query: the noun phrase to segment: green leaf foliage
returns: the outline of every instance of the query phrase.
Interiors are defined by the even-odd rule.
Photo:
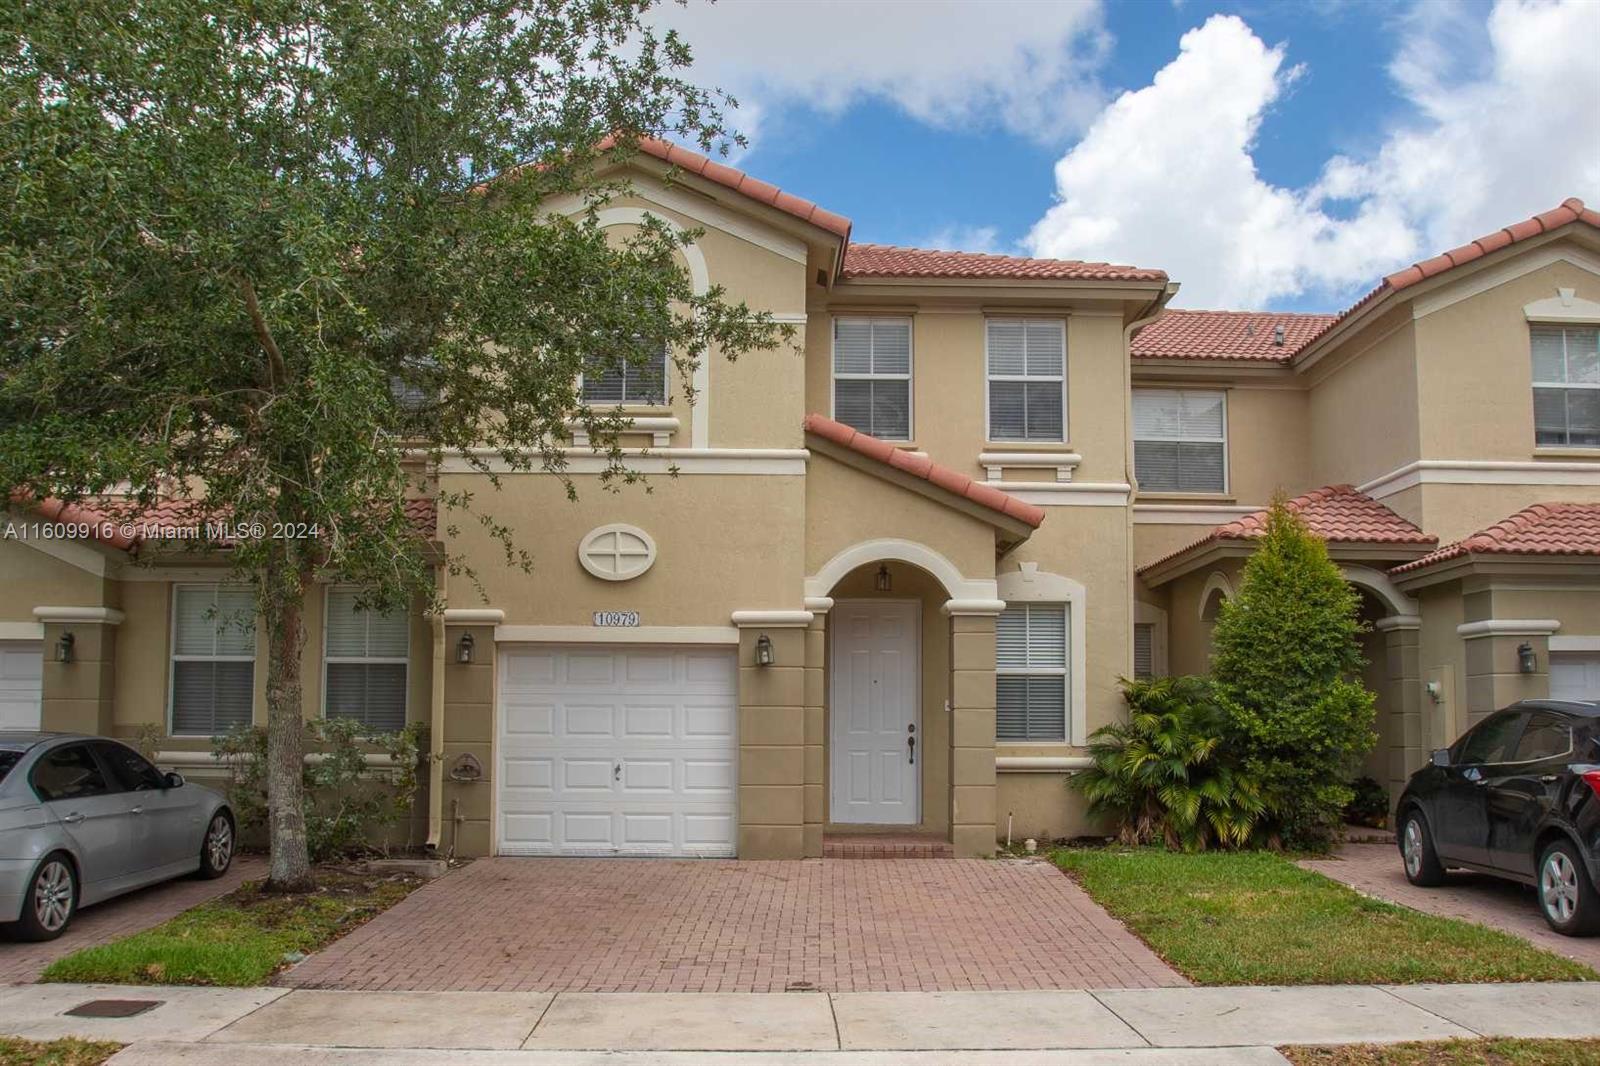
[[[1353,794],[1348,783],[1361,756],[1374,745],[1374,697],[1358,680],[1361,667],[1359,599],[1328,554],[1325,544],[1309,532],[1303,521],[1278,498],[1270,509],[1265,534],[1246,564],[1237,596],[1223,604],[1213,635],[1212,673],[1217,699],[1238,738],[1248,771],[1260,781],[1267,804],[1270,827],[1286,846],[1300,848],[1324,848]]]
[[[1094,766],[1068,780],[1087,798],[1091,813],[1113,819],[1123,843],[1138,844],[1157,842],[1192,852],[1211,846],[1238,847],[1249,843],[1263,807],[1257,783],[1240,766],[1238,754],[1227,740],[1228,721],[1213,698],[1208,679],[1197,676],[1122,682],[1129,713],[1127,722],[1104,726],[1091,735],[1089,749]]]

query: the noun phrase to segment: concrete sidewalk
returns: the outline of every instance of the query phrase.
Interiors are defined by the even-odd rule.
[[[284,1060],[340,1066],[422,1062],[468,1066],[536,1066],[603,1061],[611,1066],[772,1063],[994,1063],[1231,1064],[1281,1063],[1273,1046],[1296,1043],[1359,1043],[1495,1036],[1600,1037],[1600,983],[1563,984],[1265,987],[938,993],[649,994],[400,992],[55,985],[23,986],[0,991],[0,1032],[35,1039],[71,1035],[131,1044],[111,1061],[120,1066],[161,1063],[278,1066]],[[90,1018],[65,1014],[88,1001],[141,1000],[157,1005],[131,1018]]]

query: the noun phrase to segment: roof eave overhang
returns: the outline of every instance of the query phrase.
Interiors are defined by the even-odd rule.
[[[1133,379],[1137,380],[1222,379],[1236,381],[1298,383],[1294,371],[1286,361],[1245,358],[1222,358],[1212,359],[1135,357],[1131,361]]]
[[[1011,303],[1071,301],[1095,301],[1148,304],[1165,292],[1169,283],[1166,279],[1148,280],[998,278],[930,277],[923,276],[865,277],[843,276],[834,290],[834,296],[865,299],[882,299],[898,302],[914,302],[918,295],[932,296],[940,300],[967,299],[993,302],[998,295]]]
[[[810,450],[941,504],[991,526],[995,530],[997,546],[1003,554],[1030,538],[1035,528],[1018,519],[982,505],[921,478],[914,476],[815,434],[807,433],[807,445]]]
[[[1591,554],[1507,553],[1494,552],[1478,553],[1470,552],[1413,570],[1389,575],[1397,588],[1408,592],[1478,576],[1501,577],[1532,577],[1547,576],[1564,578],[1577,577],[1600,578],[1600,556]]]
[[[1209,538],[1139,571],[1139,576],[1152,588],[1225,559],[1249,557],[1260,543],[1260,538]],[[1436,549],[1434,544],[1411,544],[1382,541],[1361,541],[1338,540],[1325,542],[1330,556],[1335,562],[1379,564],[1379,570],[1421,557]]]

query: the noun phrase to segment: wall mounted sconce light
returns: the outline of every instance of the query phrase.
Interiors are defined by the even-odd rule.
[[[58,663],[69,663],[73,661],[73,653],[75,642],[75,636],[70,632],[64,632],[56,643],[55,658]]]
[[[1536,669],[1536,658],[1531,642],[1522,642],[1517,649],[1519,671],[1524,674],[1533,674]]]
[[[757,666],[764,667],[772,665],[774,661],[774,651],[772,641],[766,633],[762,633],[758,637],[755,648],[755,662]]]
[[[1443,699],[1442,686],[1439,681],[1431,680],[1425,683],[1425,690],[1431,701],[1435,704],[1442,703]]]
[[[473,662],[474,645],[475,641],[470,633],[464,633],[458,642],[457,661],[461,664],[469,664]]]
[[[875,587],[878,592],[885,593],[892,591],[892,576],[886,564],[880,564],[875,580]]]

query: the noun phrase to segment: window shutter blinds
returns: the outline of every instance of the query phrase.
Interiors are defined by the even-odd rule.
[[[834,419],[864,433],[884,439],[907,440],[911,437],[911,322],[905,319],[834,319]]]
[[[1564,334],[1560,328],[1534,327],[1530,330],[1533,365],[1533,380],[1537,383],[1562,384],[1566,382]]]
[[[1027,322],[1026,327],[1026,371],[1029,375],[1050,376],[1061,376],[1064,371],[1064,331],[1059,323],[1041,322]]]
[[[1028,611],[1028,666],[1035,668],[1063,668],[1066,664],[1065,648],[1066,608],[1059,606],[1029,606]]]
[[[1065,677],[1061,675],[1035,675],[1027,678],[1028,690],[1028,739],[1032,741],[1060,741],[1065,739]]]
[[[872,371],[871,349],[872,327],[870,322],[862,320],[835,320],[834,373],[857,374],[866,374]]]
[[[331,661],[337,659],[405,659],[409,650],[409,622],[405,611],[381,613],[358,609],[359,591],[354,589],[332,589],[329,593],[325,638],[326,670],[325,716],[354,718],[371,731],[395,732],[405,726],[407,663]]]
[[[1025,438],[1029,440],[1060,441],[1063,437],[1062,387],[1060,381],[1026,382],[1026,419]]]
[[[909,383],[905,381],[871,381],[871,435],[887,439],[910,439]]]
[[[1154,677],[1153,641],[1154,625],[1149,623],[1141,623],[1134,626],[1134,675],[1136,679],[1146,679]]]
[[[910,374],[910,322],[906,320],[893,321],[876,321],[872,323],[872,372],[876,374]]]
[[[996,738],[1002,741],[1024,741],[1028,739],[1028,678],[1024,676],[1013,676],[1003,675],[996,678],[997,707]]]
[[[1003,669],[1025,669],[1027,665],[1027,608],[1023,606],[1007,607],[998,617],[996,627],[997,665]]]
[[[991,319],[987,322],[989,363],[988,370],[991,375],[1022,376],[1027,372],[1027,345],[1025,324],[1019,320]]]
[[[253,592],[247,588],[220,586],[178,586],[174,592],[174,656],[193,657],[180,659],[172,663],[172,732],[179,735],[220,735],[252,721],[255,637]],[[213,657],[240,657],[232,662]]]
[[[996,619],[997,671],[997,739],[1008,741],[1049,741],[1065,739],[1065,696],[1067,676],[1066,636],[1068,628],[1067,606],[1058,604],[1026,604],[1006,608]]]
[[[1135,472],[1143,492],[1222,492],[1226,486],[1225,398],[1223,392],[1212,390],[1138,389],[1133,394]]]
[[[353,590],[335,589],[328,592],[328,608],[326,613],[325,654],[329,657],[364,657],[367,653],[367,613],[355,610],[357,595]]]
[[[1133,395],[1134,434],[1136,438],[1177,438],[1181,432],[1181,411],[1176,391],[1163,389],[1137,389]]]

